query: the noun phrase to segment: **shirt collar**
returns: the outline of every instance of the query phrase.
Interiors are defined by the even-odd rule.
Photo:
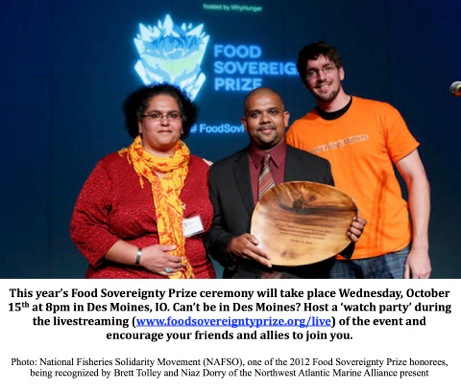
[[[284,140],[271,150],[263,150],[254,144],[250,144],[249,150],[250,160],[251,164],[259,171],[261,167],[262,158],[266,153],[270,153],[271,157],[271,161],[278,169],[283,163],[283,161],[286,154],[286,150],[287,146]]]
[[[333,120],[337,119],[346,113],[349,109],[352,103],[352,99],[353,97],[351,96],[349,101],[347,105],[343,107],[343,108],[333,112],[327,112],[323,111],[318,107],[316,107],[316,110],[319,115],[322,119],[330,121]]]

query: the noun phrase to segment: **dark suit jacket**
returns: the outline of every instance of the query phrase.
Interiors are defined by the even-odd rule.
[[[227,158],[215,163],[211,166],[209,183],[210,189],[210,196],[214,209],[213,223],[205,242],[210,255],[225,267],[224,277],[243,278],[257,278],[261,271],[265,269],[261,264],[242,259],[238,260],[233,260],[227,251],[230,241],[235,237],[250,232],[251,218],[255,206],[253,200],[249,168],[249,160],[248,147]],[[287,151],[284,181],[308,181],[334,185],[329,162],[324,159],[304,151],[287,146]],[[272,267],[284,271],[286,277],[300,278],[311,277],[326,278],[325,261],[311,266],[288,268]],[[321,271],[317,271],[320,265]]]

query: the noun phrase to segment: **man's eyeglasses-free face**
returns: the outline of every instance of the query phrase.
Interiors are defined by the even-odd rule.
[[[265,113],[266,113],[271,117],[277,117],[285,112],[283,112],[283,111],[278,108],[271,108],[264,112],[259,110],[251,110],[246,113],[247,117],[255,119],[259,119]]]

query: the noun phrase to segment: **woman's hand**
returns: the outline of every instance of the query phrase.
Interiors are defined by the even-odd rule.
[[[142,249],[142,254],[140,260],[140,266],[156,274],[167,276],[176,273],[184,268],[181,257],[172,255],[169,252],[176,249],[176,245],[161,245],[157,244],[146,247]]]

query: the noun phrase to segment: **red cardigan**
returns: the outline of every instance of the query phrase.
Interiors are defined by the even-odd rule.
[[[141,248],[159,243],[155,210],[150,184],[144,179],[144,187],[141,188],[138,176],[127,160],[126,155],[121,156],[117,153],[112,153],[101,160],[94,169],[83,186],[75,206],[71,222],[71,238],[89,263],[86,278],[168,278],[143,269],[111,262],[103,257],[119,238]],[[208,181],[209,165],[197,156],[191,156],[187,178],[180,197],[186,206],[184,217],[200,216],[206,233],[212,225],[213,209],[208,196]],[[215,273],[211,262],[207,256],[201,234],[186,239],[186,255],[192,266],[196,278],[215,278]]]

